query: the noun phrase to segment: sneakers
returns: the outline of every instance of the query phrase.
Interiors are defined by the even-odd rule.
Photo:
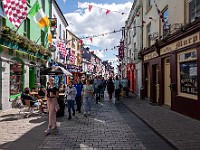
[[[84,111],[84,116],[87,117],[86,111],[85,113]]]
[[[51,129],[48,128],[48,129],[43,132],[47,134],[47,135],[51,133]]]

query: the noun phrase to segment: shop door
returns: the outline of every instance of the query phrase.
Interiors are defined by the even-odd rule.
[[[158,103],[159,99],[159,78],[158,80],[159,74],[159,68],[157,64],[155,69],[156,69],[155,75],[156,79],[155,78],[156,83],[155,81],[156,91],[156,103]]]
[[[35,82],[35,74],[34,67],[30,67],[29,70],[29,86],[31,90],[34,86]]]
[[[150,68],[148,64],[147,69],[147,97],[150,98]]]
[[[164,69],[165,67],[164,74],[164,105],[172,106],[171,105],[171,96],[170,85],[171,81],[170,74],[170,59],[168,58],[167,57],[164,61]]]

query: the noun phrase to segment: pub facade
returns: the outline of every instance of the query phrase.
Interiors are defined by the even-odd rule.
[[[195,21],[181,28],[180,30],[157,42],[143,52],[143,76],[144,96],[149,98],[152,103],[156,103],[159,105],[168,105],[172,110],[177,112],[191,117],[200,120],[200,82],[200,32],[200,19],[196,19]]]

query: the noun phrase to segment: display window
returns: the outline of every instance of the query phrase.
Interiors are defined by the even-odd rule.
[[[184,52],[178,54],[178,93],[181,97],[182,96],[190,98],[198,100],[197,99],[197,87],[198,89],[197,82],[197,53],[196,49],[192,49],[194,50],[191,50]]]
[[[10,95],[14,95],[18,94],[22,92],[22,64],[20,62],[16,62],[16,63],[10,65]]]

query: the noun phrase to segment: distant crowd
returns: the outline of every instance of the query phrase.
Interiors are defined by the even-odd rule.
[[[104,97],[105,90],[107,89],[108,95],[109,95],[109,99],[111,102],[113,98],[112,96],[114,92],[116,103],[119,102],[120,97],[120,93],[124,92],[127,97],[129,94],[129,90],[130,82],[127,77],[120,80],[118,76],[114,78],[110,77],[106,80],[104,77],[98,76],[93,77],[95,78],[81,80],[81,78],[77,78],[76,81],[70,80],[68,83],[68,85],[60,84],[58,88],[54,85],[54,79],[53,77],[49,78],[49,80],[47,83],[46,88],[43,86],[39,86],[41,87],[36,90],[35,88],[33,92],[37,92],[37,98],[33,96],[32,95],[30,90],[27,86],[24,90],[24,91],[21,96],[22,101],[25,106],[25,100],[30,100],[30,106],[33,107],[37,107],[39,108],[39,112],[42,113],[41,103],[43,98],[47,99],[48,112],[49,118],[49,122],[47,130],[45,130],[45,133],[50,134],[52,130],[56,129],[57,128],[56,123],[56,113],[60,108],[58,101],[59,95],[63,95],[64,97],[65,105],[67,106],[68,110],[68,120],[72,119],[72,115],[73,116],[77,113],[75,112],[81,113],[81,107],[83,103],[83,113],[86,118],[91,113],[92,101],[94,98],[97,105]],[[76,104],[76,111],[75,110],[75,102]]]

